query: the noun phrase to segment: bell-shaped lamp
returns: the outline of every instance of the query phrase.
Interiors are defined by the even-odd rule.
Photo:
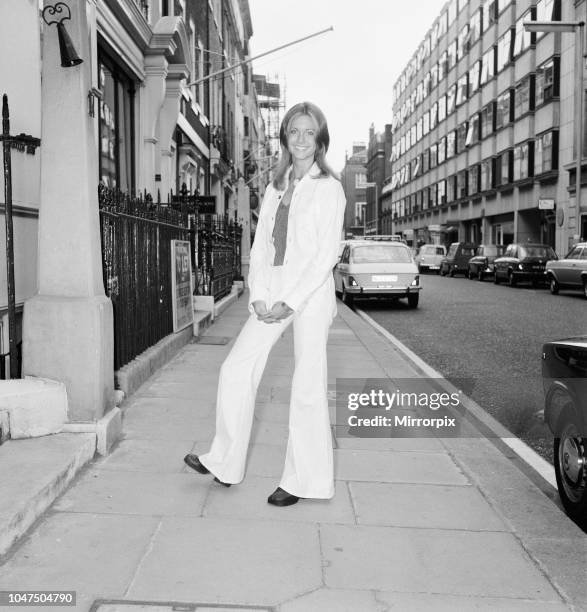
[[[84,61],[79,57],[71,39],[65,27],[62,22],[57,23],[58,38],[61,58],[61,67],[72,67],[80,64]]]

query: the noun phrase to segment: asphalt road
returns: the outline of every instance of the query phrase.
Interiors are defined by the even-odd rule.
[[[528,284],[512,288],[487,281],[468,280],[461,276],[453,278],[425,274],[420,276],[423,288],[418,309],[409,309],[405,301],[358,301],[357,305],[446,378],[456,383],[466,378],[472,385],[470,397],[517,435],[521,437],[545,457],[550,459],[551,436],[547,429],[534,416],[544,405],[541,375],[542,344],[546,341],[587,333],[587,300],[579,293],[563,292],[557,296],[551,295],[547,288],[532,289]]]

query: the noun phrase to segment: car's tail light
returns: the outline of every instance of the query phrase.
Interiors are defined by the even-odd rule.
[[[414,278],[414,279],[411,284],[413,286],[418,286],[419,284],[419,275],[416,275]]]

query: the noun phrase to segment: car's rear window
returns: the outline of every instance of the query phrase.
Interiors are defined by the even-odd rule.
[[[531,246],[524,246],[519,248],[519,253],[520,257],[536,257],[552,259],[557,258],[554,252],[551,247]]]
[[[423,254],[430,255],[444,255],[444,249],[441,247],[432,246],[428,246],[423,248]]]
[[[483,254],[487,256],[494,256],[503,254],[503,247],[499,246],[487,246],[483,247]]]
[[[408,263],[412,261],[410,253],[408,249],[400,246],[382,245],[357,246],[353,249],[352,256],[353,263]]]

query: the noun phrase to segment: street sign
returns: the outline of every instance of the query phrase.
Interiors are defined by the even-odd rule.
[[[554,199],[550,199],[540,198],[538,201],[538,208],[541,210],[553,210],[555,207],[555,201]]]

